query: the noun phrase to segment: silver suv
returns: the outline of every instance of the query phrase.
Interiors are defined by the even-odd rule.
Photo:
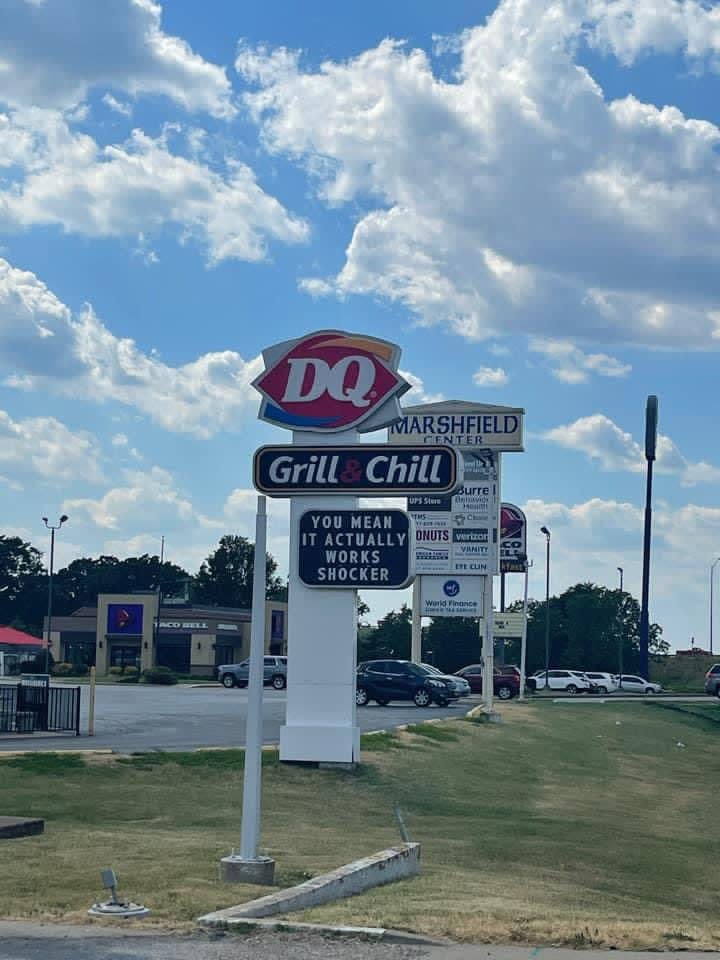
[[[715,663],[705,675],[705,693],[709,695],[720,697],[720,663]]]
[[[277,690],[285,689],[287,681],[287,656],[264,656],[264,686],[271,686]],[[219,680],[225,688],[244,687],[248,686],[249,668],[249,659],[237,664],[231,664],[221,665],[216,668]]]

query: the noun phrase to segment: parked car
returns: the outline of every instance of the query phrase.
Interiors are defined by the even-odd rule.
[[[720,697],[720,663],[713,665],[705,675],[705,692],[706,694]]]
[[[602,695],[614,692],[619,688],[619,680],[618,676],[609,673],[599,672],[587,672],[585,675],[593,686],[595,692]]]
[[[498,699],[507,700],[519,695],[520,685],[520,674],[511,669],[505,672],[503,668],[494,668],[493,685],[493,693]],[[466,679],[473,693],[482,693],[482,664],[474,664],[461,668],[455,675]],[[526,689],[530,690],[530,686],[526,683]]]
[[[419,664],[401,660],[376,660],[360,664],[357,671],[356,684],[356,702],[358,706],[366,706],[371,699],[383,706],[394,700],[412,701],[419,707],[428,707],[432,702],[445,707],[451,698],[446,682]]]
[[[547,686],[550,691],[564,692],[573,695],[590,692],[592,687],[591,682],[581,673],[577,671],[555,669],[547,671]],[[534,675],[537,690],[546,690],[546,670],[539,670]]]
[[[470,695],[471,689],[467,680],[462,676],[445,674],[432,664],[422,663],[421,666],[425,668],[431,675],[438,677],[444,681],[450,694],[450,699],[455,700]]]
[[[271,686],[275,689],[280,690],[286,688],[287,678],[287,657],[281,656],[264,656],[264,686]],[[229,664],[221,665],[216,668],[219,681],[227,688],[238,687],[244,687],[248,686],[249,670],[249,659],[237,664]]]
[[[652,695],[662,693],[662,687],[660,684],[647,681],[639,676],[633,675],[622,675],[620,678],[620,685],[623,693],[634,693]]]

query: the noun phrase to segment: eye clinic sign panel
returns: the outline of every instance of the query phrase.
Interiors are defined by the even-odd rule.
[[[408,586],[413,579],[412,562],[412,522],[404,511],[390,509],[368,510],[320,510],[305,511],[300,520],[299,549],[299,578],[307,587],[346,588],[399,589]]]
[[[428,450],[422,447],[397,448],[386,445],[359,444],[351,446],[321,446],[279,445],[260,448],[254,456],[254,482],[258,490],[272,497],[281,497],[316,494],[377,496],[406,495],[431,491],[446,493],[455,490],[463,479],[463,464],[458,452],[451,449]]]
[[[504,406],[476,404],[464,401],[444,401],[440,403],[403,407],[401,419],[388,428],[388,441],[392,444],[400,445],[415,444],[449,446],[497,451],[514,452],[523,452],[524,409]]]

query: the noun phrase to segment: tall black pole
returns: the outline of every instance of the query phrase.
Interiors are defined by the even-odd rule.
[[[653,464],[656,458],[657,421],[658,417],[658,398],[652,395],[647,398],[646,413],[645,452],[647,467],[643,554],[642,589],[640,623],[640,662],[639,671],[642,677],[647,680],[649,673],[649,612],[648,608],[649,596],[652,509],[652,492]]]
[[[55,532],[55,528],[51,526],[51,538],[50,559],[48,589],[47,635],[47,642],[45,648],[45,674],[49,674],[49,650],[51,641],[52,621],[53,587],[54,549]]]
[[[543,526],[540,531],[546,536],[546,601],[545,624],[545,691],[549,690],[549,672],[550,650],[550,536],[550,532],[547,527]]]

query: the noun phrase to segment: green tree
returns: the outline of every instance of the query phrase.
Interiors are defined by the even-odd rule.
[[[252,601],[252,587],[255,552],[254,544],[244,537],[235,535],[225,535],[219,540],[219,545],[202,564],[194,582],[193,591],[193,602],[215,606],[250,608]],[[269,552],[266,556],[266,598],[280,600],[286,598],[286,589],[281,578],[277,576],[277,562]]]
[[[576,668],[618,673],[621,650],[624,672],[636,672],[639,664],[639,637],[640,609],[638,601],[627,592],[608,588],[586,582],[574,585],[559,596],[550,598],[550,666],[558,668]],[[546,603],[542,601],[528,601],[527,671],[531,673],[545,666],[545,619]],[[666,651],[670,645],[662,638],[662,628],[654,622],[650,627],[650,653],[657,654]],[[508,658],[519,664],[519,644],[515,642],[508,647]],[[520,602],[510,605],[509,610],[523,609]]]
[[[423,659],[432,659],[433,664],[448,673],[452,673],[464,666],[481,661],[482,642],[479,636],[478,621],[470,618],[443,617],[434,619],[423,635]]]
[[[189,573],[177,565],[165,560],[161,565],[159,555],[144,555],[122,559],[109,555],[103,555],[97,558],[79,558],[56,573],[54,587],[54,611],[61,615],[68,615],[80,606],[96,604],[98,593],[126,593],[162,589],[163,593],[171,593],[179,589],[184,582],[190,579]]]
[[[41,636],[44,610],[47,596],[47,575],[42,562],[40,551],[20,538],[0,535],[0,625],[8,625],[25,630],[37,636]]]
[[[399,611],[391,611],[379,621],[376,628],[370,631],[365,635],[361,634],[358,640],[358,658],[360,662],[367,660],[387,658],[409,659],[410,654],[412,610],[404,603]]]

